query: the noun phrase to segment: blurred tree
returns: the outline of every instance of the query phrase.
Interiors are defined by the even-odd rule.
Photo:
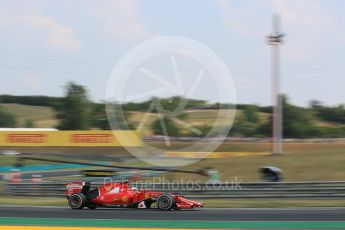
[[[5,128],[15,128],[17,125],[16,117],[13,115],[2,110],[1,106],[0,109],[0,127]]]
[[[283,115],[283,136],[286,138],[306,138],[314,136],[317,130],[313,123],[314,118],[313,117],[311,113],[306,109],[295,106],[289,104],[288,99],[285,95],[282,95]]]
[[[88,98],[86,89],[82,86],[72,82],[70,82],[65,86],[66,91],[66,95],[63,100],[60,109],[58,117],[60,120],[60,124],[58,125],[58,129],[65,130],[85,130],[91,128],[91,104]]]
[[[273,123],[272,119],[272,115],[271,114],[267,122],[265,122],[258,127],[257,130],[257,135],[260,137],[272,137],[272,123]]]
[[[283,134],[284,138],[301,138],[320,137],[321,133],[321,129],[315,126],[315,119],[313,110],[308,109],[295,106],[289,103],[288,98],[284,95],[282,95],[283,115]],[[257,130],[257,135],[264,137],[272,137],[272,114],[269,120],[263,124],[260,125]],[[313,101],[311,104],[311,108],[321,108],[321,103],[317,101]],[[326,129],[322,132],[329,134],[332,130]]]
[[[345,107],[344,105],[340,105],[333,107],[324,106],[321,102],[317,101],[311,101],[310,104],[310,106],[313,111],[318,118],[323,120],[333,122],[345,124]]]
[[[92,119],[92,126],[96,128],[98,128],[102,130],[110,130],[111,128],[110,126],[106,111],[105,103],[104,102],[102,103],[97,103],[93,104]],[[129,129],[134,130],[136,127],[132,124],[129,121],[130,112],[124,111],[123,112],[121,104],[119,104],[113,103],[114,109],[114,115],[113,113],[112,117],[114,120],[109,122],[115,122],[117,123],[115,125],[114,123],[114,128],[121,130],[127,130]],[[110,104],[107,106],[111,106]]]
[[[93,127],[96,127],[102,130],[109,130],[111,129],[109,125],[108,119],[106,114],[105,105],[103,104],[94,104],[93,106],[93,110],[92,123]]]
[[[164,98],[160,98],[154,97],[148,100],[143,102],[137,103],[130,102],[122,105],[124,111],[147,111],[151,104],[156,101],[159,101],[162,106],[164,110],[172,111],[180,107],[178,106],[180,105],[184,105],[183,109],[186,108],[197,108],[205,106],[207,102],[202,100],[188,99],[185,98],[180,96],[173,96],[175,97]],[[152,112],[157,112],[155,108]]]
[[[260,124],[260,120],[258,114],[258,110],[257,106],[251,105],[242,105],[241,108],[241,113],[237,116],[229,133],[229,136],[244,137],[252,137],[257,136],[257,130]]]
[[[166,133],[167,131],[168,136],[172,137],[175,136],[179,136],[179,128],[173,120],[167,116],[161,115],[161,118],[156,119],[152,124],[152,127],[151,127],[155,135],[165,135],[165,131],[164,128],[166,128]]]
[[[25,128],[34,128],[35,126],[34,121],[31,119],[27,119],[25,122]]]
[[[0,95],[0,101],[3,103],[13,103],[26,105],[39,106],[49,106],[54,108],[61,102],[63,98],[58,97],[40,96],[22,96],[4,95]]]
[[[310,103],[310,107],[315,110],[317,110],[321,108],[322,108],[322,103],[320,101],[316,100],[312,100]]]
[[[243,107],[242,111],[245,121],[251,123],[258,124],[259,122],[258,110],[257,106],[253,105],[247,105]]]
[[[246,121],[247,120],[242,117],[238,118],[240,119],[236,119],[229,133],[229,136],[242,137],[251,137],[256,136],[256,133],[258,125],[254,123]]]

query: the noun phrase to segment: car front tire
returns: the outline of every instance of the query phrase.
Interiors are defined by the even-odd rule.
[[[163,194],[159,196],[157,200],[157,206],[160,210],[164,211],[168,211],[168,210],[172,209],[175,204],[175,203],[172,196],[169,194]]]

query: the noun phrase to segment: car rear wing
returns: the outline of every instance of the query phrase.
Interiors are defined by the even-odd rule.
[[[71,196],[73,194],[82,192],[83,189],[85,185],[85,182],[79,181],[76,181],[72,182],[68,182],[66,186],[67,190],[67,197]]]

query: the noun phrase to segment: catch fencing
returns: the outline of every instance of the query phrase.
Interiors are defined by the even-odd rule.
[[[201,184],[185,183],[181,184],[153,183],[132,183],[129,185],[142,189],[164,192],[180,193],[191,198],[216,199],[283,199],[287,198],[296,199],[345,199],[345,181],[320,181],[318,182],[270,182],[230,183],[211,183]],[[59,197],[66,197],[66,183],[58,181],[60,182],[18,183],[6,183],[4,186],[4,190],[8,195],[19,196]],[[92,184],[93,189],[104,182],[96,182]]]

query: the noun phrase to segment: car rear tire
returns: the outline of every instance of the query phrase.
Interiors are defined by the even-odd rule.
[[[75,193],[77,194],[72,194],[68,199],[68,203],[71,208],[74,209],[80,209],[84,208],[87,202],[87,200],[84,194],[82,193]]]
[[[157,200],[157,206],[160,210],[165,211],[167,211],[171,209],[175,204],[173,197],[169,194],[163,194],[159,196]]]

